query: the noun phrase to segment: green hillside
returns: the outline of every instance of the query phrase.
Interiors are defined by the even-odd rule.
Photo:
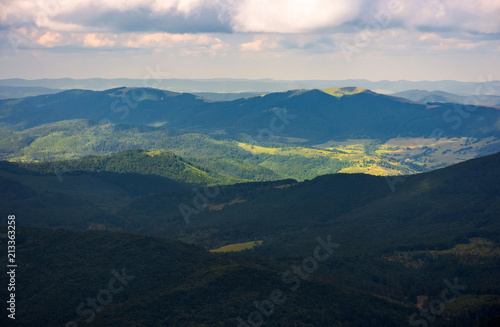
[[[290,143],[283,139],[278,142],[259,142],[246,136],[230,136],[226,134],[213,134],[187,133],[163,127],[100,124],[83,120],[73,120],[48,124],[21,131],[0,130],[0,159],[27,163],[71,160],[87,156],[101,156],[133,149],[171,152],[207,173],[220,184],[225,184],[248,181],[264,181],[291,178],[299,180],[311,179],[321,175],[340,172],[351,173],[365,173],[375,175],[399,175],[427,171],[495,152],[500,151],[500,140],[494,137],[482,138],[396,138],[385,141],[365,139],[353,139],[342,141],[331,141],[313,146],[302,143]]]
[[[41,163],[23,164],[22,167],[41,173],[57,173],[57,169],[69,171],[104,172],[127,173],[134,173],[146,175],[155,175],[165,177],[180,182],[196,184],[214,184],[217,180],[205,172],[197,168],[186,162],[172,153],[161,151],[129,150],[100,157],[98,156],[87,156],[80,159],[65,161],[58,161]]]

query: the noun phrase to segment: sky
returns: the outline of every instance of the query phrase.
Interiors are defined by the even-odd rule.
[[[23,78],[27,79],[68,77],[75,78],[143,78],[154,71],[158,78],[268,78],[284,80],[336,80],[347,79],[390,80],[445,80],[474,81],[490,75],[493,80],[500,80],[500,0],[22,0],[0,0],[0,78]]]

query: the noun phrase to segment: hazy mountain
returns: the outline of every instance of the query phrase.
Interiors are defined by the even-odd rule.
[[[52,94],[60,92],[62,90],[55,89],[51,89],[43,87],[28,87],[6,86],[0,86],[0,99],[6,99],[21,98],[30,96],[34,96],[46,94]]]
[[[241,99],[245,99],[257,96],[263,95],[263,93],[255,92],[249,92],[227,93],[221,93],[199,92],[193,92],[192,94],[198,96],[207,100],[218,101],[231,101]]]
[[[294,81],[266,79],[258,79],[254,80],[244,79],[162,79],[160,73],[154,73],[146,79],[72,79],[68,78],[28,80],[20,79],[6,79],[0,80],[0,86],[34,86],[63,89],[76,89],[104,90],[122,86],[133,87],[143,87],[152,85],[157,88],[181,92],[218,92],[222,93],[245,92],[256,92],[260,93],[277,92],[293,89],[304,89],[336,87],[343,87],[349,85],[354,85],[374,90],[383,90],[387,92],[398,92],[417,89],[432,91],[437,90],[463,95],[474,95],[479,88],[482,93],[500,89],[500,81],[476,82],[463,82],[447,80],[441,81],[421,81],[417,82],[401,80],[397,81],[370,81],[362,79],[336,80],[302,80]]]
[[[466,96],[462,96],[445,92],[439,91],[411,90],[395,93],[391,95],[393,96],[402,97],[414,101],[423,103],[432,102],[442,102],[455,103],[477,105],[483,105],[500,106],[500,96],[496,95],[488,95]]]

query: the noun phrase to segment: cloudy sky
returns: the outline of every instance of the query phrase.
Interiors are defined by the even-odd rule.
[[[98,77],[107,78],[142,78],[154,69],[161,78],[217,78],[338,79],[361,78],[373,80],[437,80],[448,79],[471,81],[492,74],[493,79],[500,79],[500,0],[0,0],[0,78],[54,78],[61,77],[84,78]]]

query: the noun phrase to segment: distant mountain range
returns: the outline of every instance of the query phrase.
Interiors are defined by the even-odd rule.
[[[361,79],[337,80],[305,80],[292,81],[265,79],[258,79],[254,80],[246,79],[163,79],[161,75],[155,73],[145,79],[103,79],[99,78],[87,79],[74,79],[68,78],[28,80],[15,78],[0,80],[0,86],[43,87],[57,89],[76,89],[103,90],[124,86],[131,87],[152,87],[179,92],[215,92],[222,93],[245,92],[256,92],[260,93],[281,92],[293,89],[304,89],[353,86],[363,87],[373,90],[390,93],[417,89],[430,91],[437,90],[462,95],[477,95],[478,89],[481,94],[500,95],[500,81],[485,81],[471,82],[463,82],[447,80],[439,81],[372,81]]]
[[[103,91],[71,90],[55,94],[0,101],[0,123],[2,127],[20,130],[60,121],[78,119],[112,122],[124,125],[138,125],[161,126],[195,132],[215,133],[220,132],[232,135],[252,135],[262,141],[278,137],[302,139],[315,145],[331,140],[360,139],[375,139],[386,140],[396,137],[499,137],[500,109],[435,102],[426,105],[400,98],[379,94],[363,89],[352,92],[352,88],[297,90],[275,93],[239,100],[219,102],[207,101],[190,94],[143,88],[121,88]],[[340,94],[335,95],[335,90],[340,90]],[[434,135],[438,129],[441,135]]]
[[[32,87],[4,86],[0,86],[0,100],[3,99],[21,98],[30,96],[34,96],[46,94],[52,94],[57,93],[63,91],[58,89],[53,89],[42,87]]]
[[[390,95],[408,99],[414,101],[423,103],[434,102],[457,103],[462,104],[479,105],[483,105],[500,106],[500,95],[486,95],[466,96],[462,96],[446,92],[440,91],[412,90],[407,90],[409,91],[398,92]]]

